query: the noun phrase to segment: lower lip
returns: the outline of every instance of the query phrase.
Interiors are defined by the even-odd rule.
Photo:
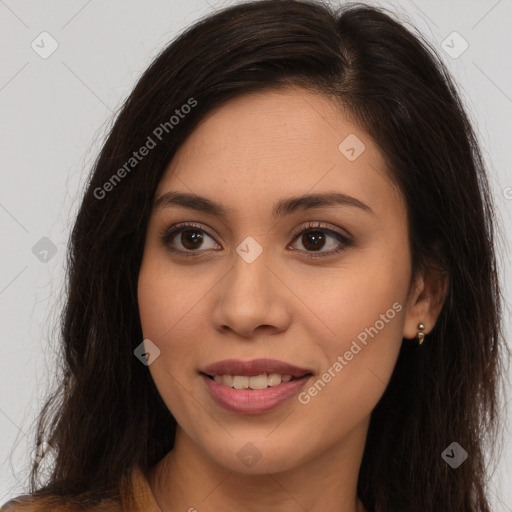
[[[299,392],[300,388],[309,380],[312,375],[306,375],[298,379],[282,383],[276,386],[268,387],[261,390],[238,390],[216,382],[202,373],[201,376],[209,390],[214,401],[223,408],[231,412],[246,414],[258,414],[266,412],[277,407],[289,398]]]

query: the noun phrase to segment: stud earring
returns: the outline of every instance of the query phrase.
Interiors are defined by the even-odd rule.
[[[418,341],[420,346],[422,344],[424,340],[425,334],[423,331],[425,328],[424,324],[423,323],[419,323],[417,327],[419,331],[418,330],[417,337]]]

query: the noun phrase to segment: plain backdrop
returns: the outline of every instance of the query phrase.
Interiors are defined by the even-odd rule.
[[[32,450],[34,422],[46,395],[55,380],[55,349],[58,334],[57,323],[62,305],[66,245],[83,186],[115,112],[157,53],[185,28],[204,15],[237,2],[229,0],[109,0],[0,0],[1,63],[0,68],[0,223],[2,246],[0,257],[0,332],[3,356],[0,361],[0,503],[27,490],[28,467]],[[482,144],[504,233],[510,236],[512,202],[511,143],[512,125],[512,0],[410,0],[393,2],[375,1],[366,3],[385,6],[408,18],[440,52],[457,82]],[[511,417],[510,406],[502,411],[507,425],[504,438],[503,455],[491,480],[495,512],[512,512],[512,435],[508,427]],[[510,334],[511,263],[507,244],[501,250],[500,259],[505,295],[505,333]],[[340,5],[341,0],[331,0],[331,5]]]

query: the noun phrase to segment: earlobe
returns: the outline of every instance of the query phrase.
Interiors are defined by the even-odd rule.
[[[414,291],[411,295],[408,306],[405,319],[403,337],[412,340],[417,338],[420,344],[422,343],[424,338],[431,332],[435,325],[443,307],[447,294],[449,278],[446,272],[436,269],[430,268],[428,272],[419,275],[414,284]]]

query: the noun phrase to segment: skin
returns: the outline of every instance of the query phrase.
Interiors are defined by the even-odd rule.
[[[138,284],[138,298],[143,332],[161,351],[148,368],[163,399],[179,424],[174,449],[150,471],[148,481],[161,511],[207,511],[226,510],[297,512],[364,512],[355,492],[371,413],[387,387],[403,338],[415,339],[421,321],[426,335],[433,329],[446,293],[446,283],[432,271],[421,273],[413,283],[406,210],[402,195],[389,179],[383,157],[369,135],[350,122],[348,117],[325,96],[296,87],[242,96],[230,101],[206,117],[181,147],[160,181],[155,198],[169,191],[193,192],[233,210],[225,219],[176,205],[153,212],[149,224]],[[364,329],[374,325],[396,302],[403,307],[362,349],[305,405],[294,396],[273,411],[252,415],[227,412],[215,403],[197,372],[200,368],[223,359],[276,358],[314,372],[306,390],[344,354]],[[286,197],[322,192],[343,192],[370,206],[374,214],[355,207],[338,205],[298,211],[277,220],[270,215],[275,202]],[[336,238],[325,232],[325,242],[313,250],[306,233],[294,239],[292,234],[310,221],[318,221],[352,239],[354,244],[331,256],[308,259],[308,255],[341,247]],[[174,249],[200,252],[199,256],[187,257],[171,253],[160,240],[159,233],[174,224],[187,221],[202,225],[203,244],[183,246],[180,232],[171,239]],[[351,133],[365,143],[365,150],[352,162],[337,147]],[[248,235],[255,239],[264,252],[249,264],[235,250]],[[262,457],[253,467],[246,467],[236,454],[250,441]]]

